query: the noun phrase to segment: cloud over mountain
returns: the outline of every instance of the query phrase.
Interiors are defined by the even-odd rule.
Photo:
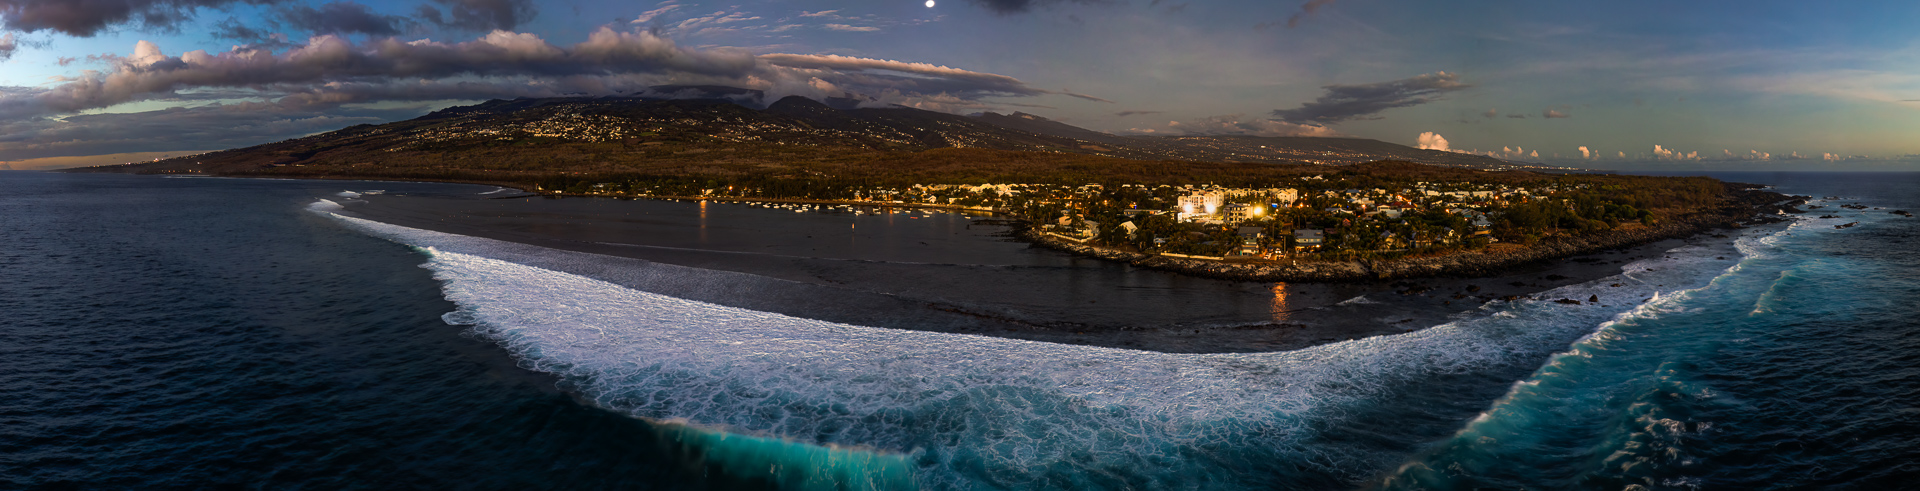
[[[133,143],[150,141],[111,136],[115,126],[158,138],[173,134],[194,149],[226,146],[240,136],[264,137],[276,127],[297,133],[271,135],[280,138],[310,133],[313,125],[268,124],[261,121],[330,121],[321,117],[342,114],[344,105],[373,102],[486,100],[496,98],[624,95],[648,94],[649,87],[662,84],[720,84],[762,90],[770,97],[801,95],[817,98],[861,94],[872,104],[898,104],[943,111],[980,110],[995,105],[982,98],[1058,95],[1101,101],[1098,97],[1033,87],[1012,77],[930,64],[833,55],[781,54],[755,55],[741,50],[685,47],[647,30],[624,31],[603,27],[575,45],[556,46],[533,34],[497,31],[467,42],[406,41],[383,37],[358,43],[336,34],[321,34],[283,52],[246,46],[222,53],[192,51],[173,57],[156,44],[141,40],[130,55],[96,57],[110,66],[39,87],[0,87],[0,120],[7,124],[0,154],[8,158],[81,150],[61,147],[58,141],[112,141],[128,145],[115,151],[144,151]],[[226,109],[167,110],[146,113],[71,116],[87,110],[153,99],[201,102]],[[225,117],[236,127],[258,128],[212,139],[188,130]],[[193,124],[169,125],[152,122],[190,117]],[[371,113],[355,117],[374,118],[399,113]]]

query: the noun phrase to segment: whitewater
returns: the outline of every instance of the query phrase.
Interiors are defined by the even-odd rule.
[[[1656,258],[1625,265],[1621,275],[1545,292],[1533,299],[1487,304],[1480,315],[1403,334],[1366,338],[1280,353],[1176,354],[1046,343],[981,336],[863,327],[723,306],[634,289],[583,276],[506,261],[528,246],[384,224],[341,215],[338,206],[324,200],[313,209],[363,232],[417,248],[458,309],[444,317],[510,349],[525,368],[558,375],[566,388],[601,408],[677,427],[708,440],[713,452],[732,455],[739,473],[764,473],[793,487],[973,489],[992,488],[1125,487],[1164,489],[1319,487],[1364,482],[1402,462],[1408,447],[1370,443],[1341,428],[1378,426],[1380,419],[1438,420],[1485,408],[1485,401],[1429,405],[1416,402],[1459,393],[1463,383],[1497,391],[1573,343],[1587,343],[1619,325],[1684,309],[1691,294],[1740,269],[1740,256],[1766,247],[1763,232],[1739,239],[1739,249],[1688,245]],[[1385,425],[1376,429],[1379,438],[1427,438]],[[1600,298],[1599,305],[1565,305],[1550,300]]]

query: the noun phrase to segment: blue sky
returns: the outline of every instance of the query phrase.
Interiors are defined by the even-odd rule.
[[[1720,162],[1729,167],[1833,167],[1827,157],[1920,155],[1920,40],[1914,33],[1920,5],[1909,2],[1437,2],[1346,0],[1262,2],[1006,0],[879,1],[613,2],[516,0],[329,1],[267,0],[0,0],[0,118],[0,160],[124,153],[205,150],[272,141],[355,124],[410,118],[436,108],[495,97],[630,93],[658,83],[717,83],[811,96],[857,93],[880,101],[959,113],[1025,111],[1096,130],[1163,135],[1219,133],[1356,136],[1543,161],[1594,162]]]

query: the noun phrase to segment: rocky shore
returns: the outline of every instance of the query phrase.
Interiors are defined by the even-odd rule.
[[[1048,248],[1155,269],[1226,280],[1273,282],[1347,282],[1439,277],[1470,277],[1493,276],[1518,268],[1547,261],[1651,243],[1662,240],[1684,238],[1719,230],[1780,221],[1778,213],[1804,213],[1798,208],[1808,197],[1782,195],[1753,185],[1729,183],[1726,201],[1717,209],[1700,211],[1654,225],[1576,236],[1554,236],[1527,247],[1457,252],[1439,256],[1423,256],[1371,261],[1358,260],[1340,261],[1304,260],[1286,263],[1263,261],[1225,261],[1182,258],[1102,248],[1067,241],[1032,228],[1018,229],[1016,236]]]

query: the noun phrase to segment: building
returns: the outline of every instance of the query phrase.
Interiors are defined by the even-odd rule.
[[[1264,236],[1265,229],[1261,227],[1239,227],[1237,233],[1241,239],[1241,243],[1238,254],[1247,256],[1258,255],[1262,252],[1260,241]]]
[[[1318,229],[1293,230],[1294,248],[1296,252],[1311,252],[1319,250],[1323,246],[1324,240],[1324,234],[1322,230]]]

